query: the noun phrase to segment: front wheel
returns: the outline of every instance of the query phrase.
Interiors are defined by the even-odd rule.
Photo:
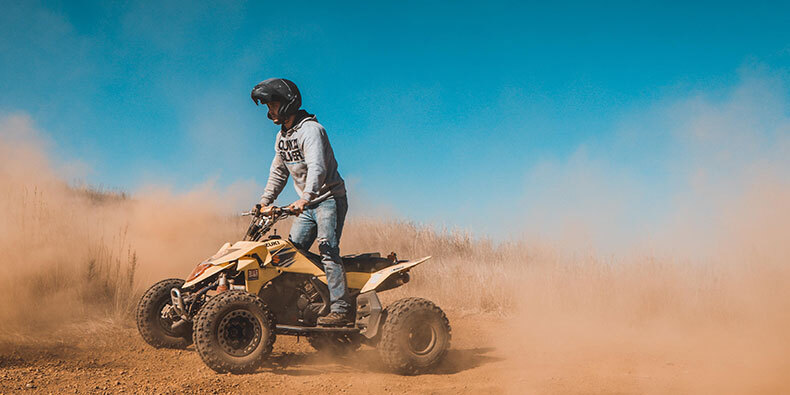
[[[385,320],[381,328],[381,337],[377,346],[383,362],[394,372],[402,374],[419,374],[435,368],[445,356],[450,344],[451,336],[451,330],[448,319],[442,310],[432,302],[421,298],[408,298],[399,300],[385,309]]]
[[[184,280],[178,279],[166,279],[155,284],[144,293],[138,304],[136,312],[136,321],[139,333],[146,342],[155,348],[171,348],[182,349],[192,343],[192,329],[190,324],[179,330],[172,330],[173,319],[162,318],[162,311],[168,306],[172,305],[170,293],[173,288],[179,288],[184,285]]]
[[[275,338],[274,330],[275,326],[274,317],[259,297],[244,291],[233,290],[221,293],[210,299],[201,310],[195,322],[194,341],[199,355],[207,366],[220,373],[249,373],[255,370],[271,352]]]

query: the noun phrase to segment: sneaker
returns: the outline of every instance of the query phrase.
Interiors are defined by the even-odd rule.
[[[331,312],[328,315],[317,318],[317,324],[320,326],[328,326],[333,327],[344,326],[352,324],[348,314],[344,313]]]

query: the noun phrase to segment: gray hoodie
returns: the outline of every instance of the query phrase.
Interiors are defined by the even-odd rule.
[[[289,175],[293,176],[295,190],[300,197],[306,200],[311,204],[316,204],[330,197],[341,197],[347,195],[344,182],[337,170],[338,166],[325,129],[316,119],[313,115],[306,114],[294,126],[286,131],[280,131],[277,135],[275,145],[275,155],[271,165],[269,178],[260,202],[264,206],[271,205],[282,191],[287,182]]]

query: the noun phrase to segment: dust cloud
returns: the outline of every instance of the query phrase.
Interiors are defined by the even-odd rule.
[[[655,140],[651,133],[665,133],[660,170],[668,174],[659,187],[619,171],[617,162],[607,160],[607,150],[587,150],[563,163],[548,164],[526,175],[536,191],[549,180],[552,186],[525,201],[523,237],[497,243],[459,231],[442,231],[395,219],[351,217],[343,234],[343,252],[397,251],[401,257],[435,256],[433,260],[413,270],[411,284],[384,294],[385,301],[412,294],[429,298],[460,319],[494,320],[489,338],[507,364],[494,379],[510,392],[587,389],[592,392],[782,392],[790,389],[790,287],[790,126],[783,90],[761,80],[748,80],[721,100],[697,96],[664,105],[647,118],[624,125],[624,152]],[[227,202],[235,196],[255,196],[254,188],[240,184],[222,192],[208,183],[187,193],[172,193],[165,187],[144,188],[131,196],[67,185],[50,159],[47,145],[28,118],[19,114],[0,121],[0,206],[0,247],[5,253],[0,268],[4,282],[0,295],[7,302],[0,306],[0,342],[18,342],[70,330],[87,331],[98,322],[126,322],[142,288],[164,277],[180,277],[225,241],[239,237],[246,223],[230,216]]]
[[[523,261],[528,267],[517,285],[519,297],[499,347],[510,350],[513,363],[523,367],[519,373],[507,376],[514,392],[548,371],[554,372],[555,385],[609,392],[715,392],[720,393],[787,392],[790,387],[786,372],[790,371],[790,138],[787,95],[780,79],[746,76],[735,89],[713,96],[700,94],[667,103],[630,121],[623,133],[630,143],[619,141],[598,152],[592,147],[546,174],[556,188],[545,194],[532,210],[560,217],[535,222],[535,227],[558,230],[542,239],[553,246],[549,255],[537,254]],[[656,146],[663,156],[648,159],[654,176],[647,181],[629,175],[618,158],[648,152],[643,145]]]
[[[119,193],[68,185],[57,172],[62,167],[52,162],[47,140],[37,131],[29,118],[23,115],[12,115],[0,121],[0,179],[2,216],[0,220],[0,247],[4,252],[0,273],[4,281],[0,296],[5,301],[0,308],[0,338],[5,341],[23,341],[27,338],[58,337],[60,333],[91,330],[91,325],[107,321],[127,319],[141,288],[166,277],[183,277],[195,263],[212,254],[224,240],[236,238],[243,224],[228,215],[227,202],[236,194],[244,194],[245,185],[235,186],[236,190],[218,191],[210,185],[203,185],[187,193],[175,194],[162,187],[146,187],[132,197]]]
[[[527,173],[527,192],[522,204],[526,213],[511,213],[521,220],[523,236],[501,244],[480,240],[462,232],[439,233],[406,224],[371,221],[356,224],[346,241],[361,249],[395,248],[413,255],[433,255],[437,259],[414,271],[413,288],[394,291],[427,296],[443,306],[468,313],[487,312],[503,318],[490,336],[509,364],[496,379],[512,392],[574,392],[581,388],[594,392],[659,393],[685,392],[774,393],[790,391],[790,277],[790,120],[783,83],[775,78],[749,76],[747,72],[739,86],[713,97],[701,93],[665,102],[624,122],[617,137],[599,145],[586,144],[566,161],[547,162]],[[630,163],[649,164],[650,180],[627,168]]]

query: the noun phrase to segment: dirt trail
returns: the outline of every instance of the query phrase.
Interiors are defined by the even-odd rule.
[[[447,360],[434,374],[409,377],[387,373],[376,363],[377,351],[367,346],[346,357],[333,357],[315,352],[304,339],[287,336],[279,337],[271,359],[254,374],[240,376],[217,374],[204,365],[192,346],[185,350],[156,350],[143,342],[134,328],[126,328],[90,339],[84,338],[76,345],[47,347],[20,347],[0,358],[0,393],[23,391],[50,393],[142,392],[149,393],[250,393],[274,390],[303,393],[330,392],[368,393],[401,392],[475,393],[505,390],[490,379],[503,363],[503,359],[493,347],[482,328],[496,324],[478,316],[461,318],[455,315],[456,337]]]
[[[206,367],[191,347],[186,350],[156,350],[144,343],[134,328],[126,327],[95,336],[87,336],[72,345],[45,347],[21,347],[2,354],[0,361],[0,393],[253,393],[271,391],[305,393],[434,393],[447,394],[470,393],[670,393],[711,390],[729,392],[782,392],[782,387],[754,381],[748,388],[720,385],[698,387],[706,363],[693,360],[693,354],[658,347],[648,348],[638,345],[624,349],[605,341],[598,349],[580,348],[573,336],[566,342],[556,335],[550,336],[531,331],[519,334],[508,328],[508,320],[494,316],[477,314],[462,316],[450,313],[454,337],[451,350],[446,360],[435,373],[417,376],[399,376],[383,371],[376,362],[377,351],[366,346],[346,357],[331,357],[315,352],[306,341],[287,336],[279,337],[271,359],[254,374],[238,375],[217,374]]]

